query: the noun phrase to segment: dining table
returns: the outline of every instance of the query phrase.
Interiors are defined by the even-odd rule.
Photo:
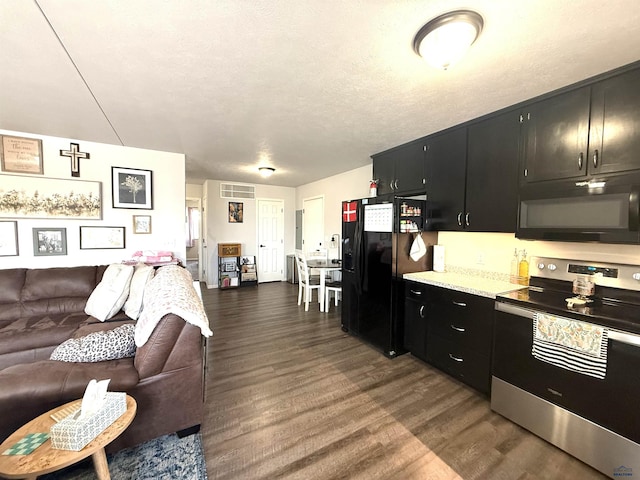
[[[325,297],[326,277],[329,272],[341,271],[341,260],[327,260],[311,259],[307,261],[307,266],[311,269],[319,270],[320,279],[319,300],[320,312],[325,312]]]

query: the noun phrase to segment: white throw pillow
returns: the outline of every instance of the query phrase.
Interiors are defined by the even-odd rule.
[[[135,267],[129,290],[129,296],[124,305],[124,310],[127,316],[133,320],[137,320],[143,307],[143,299],[144,289],[147,282],[153,278],[155,270],[152,266],[141,263],[138,263]]]
[[[102,321],[110,318],[120,311],[126,300],[129,294],[129,289],[134,270],[134,265],[112,264],[105,271],[102,280],[96,287],[88,299],[84,312]]]
[[[134,336],[135,325],[131,324],[126,324],[111,330],[94,332],[83,337],[68,340],[59,345],[51,354],[50,359],[65,362],[96,362],[119,359],[134,356],[136,351]]]

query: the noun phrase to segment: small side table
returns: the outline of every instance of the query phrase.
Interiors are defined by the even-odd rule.
[[[9,479],[31,479],[35,480],[38,476],[53,472],[78,462],[83,459],[92,456],[93,463],[99,480],[110,480],[110,475],[104,447],[120,435],[131,423],[136,415],[137,403],[131,396],[126,395],[127,411],[80,451],[73,451],[53,449],[49,438],[31,453],[26,455],[1,455],[7,449],[13,445],[29,433],[50,432],[51,427],[55,422],[50,415],[81,400],[76,400],[55,408],[31,421],[20,428],[5,440],[0,446],[0,474]]]

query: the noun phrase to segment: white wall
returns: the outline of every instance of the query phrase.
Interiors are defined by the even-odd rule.
[[[184,222],[185,202],[185,158],[183,154],[172,153],[97,143],[79,140],[0,130],[0,134],[41,139],[43,144],[43,159],[44,175],[32,175],[39,178],[44,177],[101,182],[102,198],[102,220],[94,220],[14,218],[2,217],[2,220],[18,220],[19,256],[0,257],[0,268],[43,268],[47,267],[104,264],[123,261],[131,257],[133,252],[146,249],[171,250],[178,259],[185,260]],[[111,166],[152,170],[153,210],[112,208]],[[126,249],[79,250],[79,226],[125,226]],[[67,256],[33,256],[32,229],[41,227],[66,228],[67,242]],[[60,149],[69,150],[70,142],[79,143],[80,151],[90,153],[90,159],[80,159],[80,178],[71,177],[70,158],[60,156]],[[152,234],[133,234],[133,214],[152,216]],[[13,175],[1,171],[0,175]]]
[[[370,181],[372,177],[372,163],[365,166],[301,186],[296,189],[296,210],[303,209],[303,200],[320,196],[324,196],[324,245],[329,246],[332,234],[342,235],[342,201],[368,197]]]
[[[242,255],[258,255],[257,199],[284,200],[284,253],[294,250],[295,237],[295,189],[290,187],[284,187],[255,184],[255,199],[232,199],[220,197],[220,183],[235,183],[216,180],[206,180],[203,186],[203,202],[206,198],[205,210],[206,220],[206,237],[207,243],[206,276],[208,288],[217,288],[217,248],[218,243],[242,243]],[[243,203],[243,223],[228,223],[228,205],[230,201]],[[282,280],[286,280],[286,272],[283,272]],[[284,258],[282,264],[286,264]]]

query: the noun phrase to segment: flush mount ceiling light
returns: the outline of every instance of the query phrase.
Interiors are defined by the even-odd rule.
[[[431,20],[419,30],[414,39],[414,51],[432,65],[438,68],[447,69],[461,59],[480,34],[483,27],[483,18],[476,12],[469,10],[458,10],[443,14]]]
[[[267,178],[271,176],[275,171],[275,168],[269,167],[259,167],[259,172],[262,177]]]

